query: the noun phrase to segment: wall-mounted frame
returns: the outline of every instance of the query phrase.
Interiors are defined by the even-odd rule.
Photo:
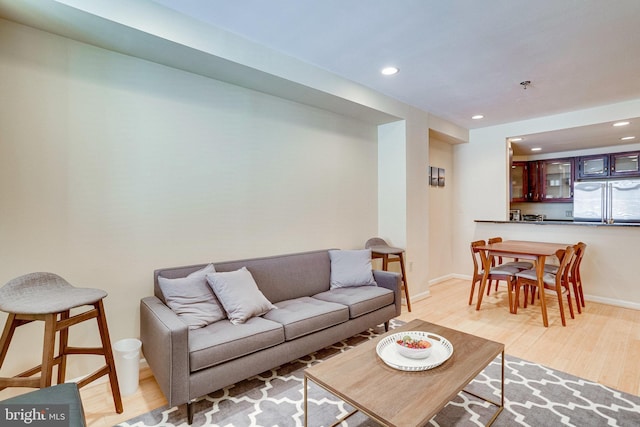
[[[445,185],[445,169],[443,168],[438,168],[438,176],[437,185],[440,187],[444,187]]]
[[[430,185],[433,186],[437,186],[438,184],[438,168],[436,167],[431,166],[430,168],[429,181]]]

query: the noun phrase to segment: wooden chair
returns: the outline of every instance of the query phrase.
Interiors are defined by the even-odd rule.
[[[371,249],[372,253],[372,258],[375,259],[379,258],[382,259],[382,270],[388,271],[388,262],[399,262],[401,270],[402,280],[402,290],[404,290],[405,297],[407,304],[408,311],[411,312],[411,305],[408,288],[406,277],[404,261],[403,257],[404,253],[404,249],[389,246],[385,240],[379,237],[375,237],[368,240],[365,244],[365,249]]]
[[[75,288],[61,277],[51,273],[31,273],[11,280],[0,289],[0,310],[9,313],[0,342],[0,368],[7,354],[12,337],[18,327],[36,321],[44,321],[44,336],[42,364],[12,377],[0,377],[0,390],[10,387],[20,387],[43,388],[52,386],[53,369],[57,364],[57,384],[65,383],[65,377],[68,355],[99,355],[104,357],[106,365],[77,382],[79,388],[103,376],[108,375],[115,406],[117,413],[122,413],[123,409],[104,309],[102,301],[108,294],[100,289]],[[102,346],[95,348],[73,347],[68,345],[69,327],[91,319],[96,319]],[[89,305],[89,309],[70,317],[70,310]],[[55,348],[57,334],[59,338],[57,356]]]
[[[580,264],[587,245],[582,242],[578,242],[574,247],[575,252],[574,259],[569,272],[569,281],[573,289],[573,295],[576,302],[576,307],[580,315],[585,306],[580,273]],[[544,269],[546,273],[556,274],[559,266],[554,264],[545,264]],[[564,250],[556,252],[556,256],[560,261],[564,254]],[[531,302],[533,304],[535,300],[536,293],[532,291]]]
[[[573,246],[568,246],[565,250],[562,256],[557,274],[545,273],[543,277],[543,286],[540,290],[537,279],[537,273],[535,269],[525,270],[516,274],[515,290],[514,313],[517,313],[519,302],[520,288],[525,286],[524,299],[524,307],[527,308],[528,290],[531,287],[535,296],[535,290],[539,291],[541,309],[544,327],[548,327],[548,320],[546,302],[544,295],[544,289],[552,290],[556,292],[561,316],[562,325],[566,326],[563,301],[562,297],[563,291],[567,293],[567,299],[572,319],[574,316],[570,293],[569,280],[569,274],[574,258],[575,250]]]
[[[569,279],[572,285],[578,313],[581,313],[581,309],[585,307],[582,283],[580,273],[580,265],[587,246],[584,242],[579,242],[574,246],[575,252],[575,258],[569,275]]]
[[[483,240],[479,240],[471,243],[470,247],[474,269],[473,270],[471,289],[469,299],[469,305],[472,305],[475,288],[476,283],[480,283],[484,274],[483,266],[484,251],[479,250],[478,247],[483,246],[487,243]],[[512,310],[512,290],[515,283],[515,274],[522,270],[518,268],[500,265],[491,268],[488,277],[488,284],[490,285],[492,280],[503,280],[507,282],[509,299],[510,311]]]
[[[516,258],[510,262],[503,262],[503,256],[497,256],[492,261],[492,266],[514,267],[520,270],[532,269],[534,266],[532,262],[520,261]],[[488,244],[498,243],[504,240],[500,237],[495,237],[488,240]],[[490,293],[491,287],[491,281],[489,281],[489,285],[487,287],[487,295],[491,294]],[[497,292],[499,280],[496,280],[495,289]]]
[[[545,273],[547,273],[556,274],[558,270],[559,266],[559,263],[558,264],[554,263],[545,263],[544,268]],[[559,262],[560,262],[565,252],[564,250],[560,250],[556,252],[555,256]]]

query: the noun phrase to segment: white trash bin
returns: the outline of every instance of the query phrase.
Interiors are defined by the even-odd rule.
[[[114,357],[121,396],[129,396],[137,391],[139,379],[139,368],[141,341],[133,338],[118,340],[113,346]]]

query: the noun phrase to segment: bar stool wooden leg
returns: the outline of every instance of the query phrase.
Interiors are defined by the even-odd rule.
[[[67,356],[68,340],[69,332],[68,328],[62,328],[59,333],[59,346],[58,355],[59,359],[57,377],[57,384],[61,384],[65,382],[66,372]],[[67,311],[60,313],[60,321],[63,322],[70,318],[70,312],[68,309]]]
[[[45,328],[44,333],[43,352],[40,381],[40,388],[43,388],[51,386],[53,373],[54,360],[56,333],[57,313],[52,314],[47,314],[44,316]]]
[[[108,369],[108,374],[112,391],[116,412],[120,414],[123,412],[123,408],[121,396],[115,367],[115,363],[112,350],[104,308],[102,300],[100,300],[94,305],[98,311],[97,320],[105,358]]]
[[[411,305],[410,300],[407,283],[406,278],[403,253],[399,254],[399,259],[401,268],[403,285],[405,296],[407,303],[407,307],[409,312],[411,312]]]
[[[7,353],[8,352],[9,344],[14,334],[16,326],[15,323],[15,313],[9,313],[3,332],[2,336],[0,340],[0,366],[2,366]]]

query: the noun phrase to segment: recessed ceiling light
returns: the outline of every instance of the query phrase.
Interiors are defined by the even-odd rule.
[[[530,149],[532,150],[530,151],[540,151],[543,149],[539,147],[535,147]]]
[[[635,139],[635,136],[628,136],[620,138],[620,139],[624,141],[628,140],[632,140]]]
[[[388,75],[386,76],[397,74],[399,71],[400,70],[396,67],[390,66],[382,69],[381,72],[384,75]]]
[[[629,125],[631,123],[628,121],[620,121],[622,122],[617,122],[612,125],[615,127],[617,127]]]
[[[524,140],[524,138],[520,137],[514,137],[516,138],[511,138],[510,141],[515,142],[519,142]]]
[[[474,120],[478,120],[484,118],[484,116],[480,114],[476,115],[475,115],[471,117]]]

